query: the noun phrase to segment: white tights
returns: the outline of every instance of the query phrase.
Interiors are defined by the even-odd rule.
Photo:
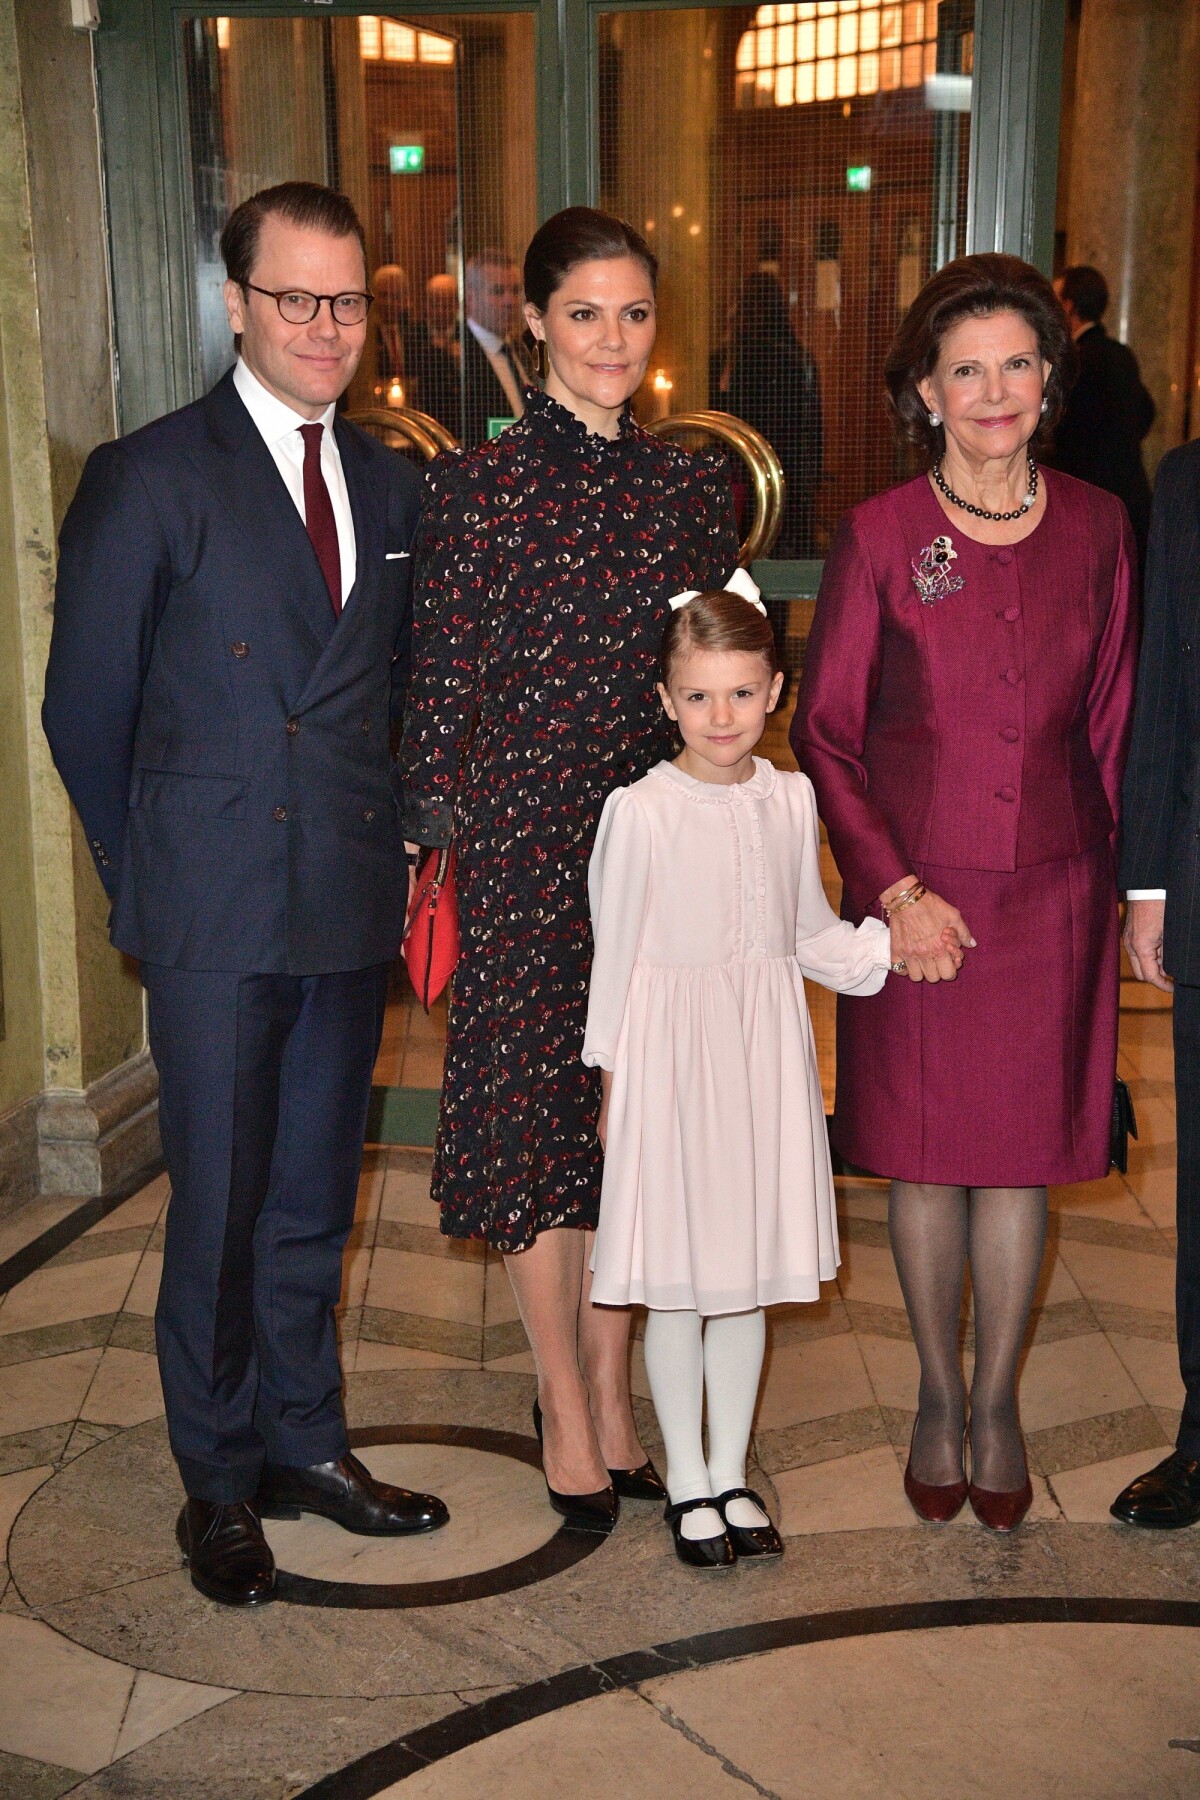
[[[746,1312],[711,1316],[704,1321],[696,1311],[648,1311],[644,1347],[646,1369],[666,1451],[668,1492],[672,1503],[717,1495],[745,1484],[745,1466],[765,1347],[765,1315],[761,1308]],[[679,1526],[685,1538],[718,1536],[724,1528],[717,1510],[705,1508],[683,1516]],[[765,1526],[770,1520],[751,1501],[732,1501],[727,1510],[730,1524],[749,1528]],[[702,1428],[705,1398],[707,1405],[709,1454],[705,1461]]]

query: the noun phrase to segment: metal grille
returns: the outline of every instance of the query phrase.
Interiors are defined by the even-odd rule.
[[[850,0],[822,0],[808,5],[605,12],[598,27],[601,202],[642,228],[661,260],[660,333],[650,377],[637,403],[644,416],[713,407],[739,414],[771,440],[784,466],[790,498],[775,557],[819,558],[844,509],[909,472],[893,441],[882,398],[882,362],[900,317],[928,275],[965,248],[974,5],[963,0],[884,6]]]

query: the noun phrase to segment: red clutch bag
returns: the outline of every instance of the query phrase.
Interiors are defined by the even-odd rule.
[[[455,848],[452,844],[430,854],[418,876],[408,914],[401,949],[412,985],[423,1008],[427,1013],[449,982],[458,961],[460,946],[459,922],[455,878]]]

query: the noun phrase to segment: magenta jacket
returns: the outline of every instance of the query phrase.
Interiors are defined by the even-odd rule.
[[[862,916],[892,883],[921,865],[1003,871],[1073,856],[1114,835],[1136,674],[1135,552],[1125,507],[1107,491],[1043,468],[1048,500],[1042,520],[1028,539],[1009,547],[978,545],[946,517],[924,475],[862,503],[844,515],[826,563],[791,733],[794,755],[812,782],[853,914]],[[944,566],[961,585],[926,602],[917,590],[920,560],[938,536],[949,536],[955,556]]]

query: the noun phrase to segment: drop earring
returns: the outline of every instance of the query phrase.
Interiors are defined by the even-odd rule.
[[[545,340],[534,339],[532,355],[533,373],[538,380],[545,380],[549,373],[549,365],[548,350]]]
[[[1048,398],[1043,397],[1041,404],[1041,412],[1044,416],[1048,411],[1049,403]]]
[[[931,427],[936,428],[940,426],[942,422],[941,415],[935,411],[930,411],[928,415],[928,420]]]

